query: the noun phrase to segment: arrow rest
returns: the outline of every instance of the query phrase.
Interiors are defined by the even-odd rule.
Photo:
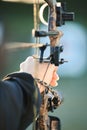
[[[55,53],[52,53],[49,57],[45,58],[44,57],[44,52],[48,46],[51,46],[48,44],[46,44],[41,47],[39,47],[40,51],[40,56],[39,61],[40,63],[44,62],[48,63],[46,62],[50,63],[49,62],[52,64],[55,64],[55,66],[58,66],[66,62],[68,61],[65,61],[62,57],[60,60],[59,56],[60,58],[60,53],[63,52],[63,46],[58,46],[50,48],[53,49],[50,51]]]

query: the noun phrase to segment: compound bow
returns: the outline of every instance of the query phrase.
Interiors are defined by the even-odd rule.
[[[48,32],[44,31],[40,31],[39,28],[38,24],[39,20],[37,17],[38,17],[38,11],[35,10],[35,6],[37,6],[39,9],[39,5],[37,4],[35,5],[34,3],[34,17],[36,17],[35,22],[35,24],[34,29],[35,27],[34,35],[38,40],[40,37],[44,37],[48,36],[50,41],[50,54],[48,58],[44,58],[44,52],[47,46],[48,46],[47,44],[40,47],[41,54],[40,55],[39,61],[42,62],[46,62],[54,64],[57,66],[64,63],[65,62],[64,59],[62,59],[60,60],[59,56],[60,54],[63,50],[63,46],[60,46],[59,43],[60,39],[63,34],[61,31],[57,30],[57,26],[61,26],[66,23],[64,22],[67,21],[72,21],[74,18],[74,13],[72,12],[66,12],[66,7],[65,2],[56,2],[56,0],[43,0],[45,1],[45,5],[44,6],[40,8],[40,18],[41,16],[44,22],[43,14],[41,14],[46,6],[48,6]],[[36,122],[34,127],[33,130],[60,130],[60,122],[59,118],[51,116],[48,115],[48,111],[53,111],[53,109],[55,109],[60,105],[63,100],[59,92],[55,91],[51,88],[50,87],[45,85],[46,89],[42,96],[42,102],[40,110],[40,112],[39,117],[34,121]],[[36,25],[36,21],[37,19],[37,23]]]

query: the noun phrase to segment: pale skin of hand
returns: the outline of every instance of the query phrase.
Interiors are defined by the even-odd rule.
[[[58,67],[57,67],[53,64],[49,64],[48,66],[48,63],[39,63],[36,59],[31,56],[29,56],[25,61],[20,64],[20,72],[25,72],[30,74],[34,77],[32,78],[37,78],[44,82],[48,83],[47,84],[52,86],[53,87],[57,86],[58,85],[57,81],[59,80],[59,77],[57,73]],[[43,92],[45,88],[46,87],[42,86],[38,83],[38,86],[40,90],[40,92]]]

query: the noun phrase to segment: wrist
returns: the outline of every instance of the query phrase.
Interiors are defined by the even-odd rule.
[[[45,88],[44,86],[37,82],[37,83],[40,93],[44,92]]]
[[[35,80],[37,83],[38,87],[40,91],[41,94],[45,89],[49,87],[49,85],[45,82],[44,82],[39,79],[35,78]]]

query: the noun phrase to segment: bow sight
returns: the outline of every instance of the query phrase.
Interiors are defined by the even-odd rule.
[[[49,46],[48,44],[47,44],[45,45],[44,45],[41,47],[40,48],[41,53],[40,54],[40,62],[44,62],[42,61],[47,62],[48,61],[49,63],[49,61],[57,66],[60,66],[58,65],[65,63],[63,62],[67,62],[68,61],[64,61],[63,57],[62,59],[59,59],[60,53],[63,52],[63,46],[59,46],[51,47],[51,52],[50,56],[46,59],[42,58],[44,57],[44,52],[48,45]],[[72,12],[66,12],[66,2],[60,2],[62,3],[58,2],[56,5],[56,26],[61,26],[65,24],[65,21],[73,21],[74,19],[74,13]],[[47,31],[49,32],[43,31],[39,31],[35,30],[35,35],[34,33],[35,37],[43,37],[50,36],[48,37],[52,36],[55,36],[59,34],[59,32],[57,31]]]

